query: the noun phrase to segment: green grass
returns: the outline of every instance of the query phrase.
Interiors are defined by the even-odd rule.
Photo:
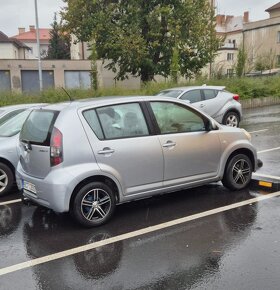
[[[262,97],[273,96],[280,97],[280,76],[276,76],[274,77],[250,78],[235,78],[215,79],[209,80],[201,78],[194,81],[187,81],[177,84],[169,82],[163,83],[158,83],[152,82],[142,86],[140,90],[135,89],[115,88],[100,89],[96,91],[90,90],[68,90],[69,93],[73,99],[82,99],[91,97],[110,96],[148,95],[153,95],[164,89],[179,86],[200,85],[204,84],[225,86],[228,91],[239,94],[242,99],[257,98]],[[0,106],[23,103],[32,103],[36,102],[53,103],[70,100],[65,92],[61,89],[51,89],[35,94],[23,94],[11,92],[0,92]]]

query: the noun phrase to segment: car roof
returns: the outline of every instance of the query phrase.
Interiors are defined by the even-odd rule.
[[[52,104],[45,106],[44,107],[45,110],[53,110],[57,111],[78,109],[94,105],[95,106],[103,106],[116,104],[120,103],[135,102],[143,101],[160,100],[165,101],[169,99],[171,101],[179,101],[173,98],[158,96],[108,96],[106,97],[100,97],[85,99],[78,100],[65,102]]]
[[[224,90],[225,88],[225,86],[209,86],[204,85],[200,86],[191,86],[177,87],[166,89],[162,91],[177,91],[175,90],[187,91],[195,89],[209,89]]]

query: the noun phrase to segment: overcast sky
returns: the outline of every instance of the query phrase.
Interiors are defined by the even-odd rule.
[[[11,37],[18,34],[18,27],[26,27],[26,30],[31,25],[35,25],[35,17],[34,0],[0,0],[0,30]],[[263,11],[280,1],[274,0],[216,0],[217,9],[217,13],[237,16],[242,15],[244,11],[250,11],[250,20],[253,21],[268,18],[268,13]],[[53,20],[54,13],[59,11],[64,5],[63,0],[37,0],[38,4],[39,24],[40,27],[45,28],[49,27]]]

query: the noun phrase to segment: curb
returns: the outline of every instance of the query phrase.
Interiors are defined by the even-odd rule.
[[[240,100],[240,102],[242,106],[243,109],[248,109],[261,107],[273,105],[280,104],[280,97],[263,97],[261,98],[253,98]]]
[[[280,177],[265,175],[257,174],[253,174],[252,178],[250,183],[251,187],[258,189],[265,189],[271,191],[280,191]]]

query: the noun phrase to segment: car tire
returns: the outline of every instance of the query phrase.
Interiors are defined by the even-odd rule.
[[[235,112],[231,111],[229,112],[227,112],[224,117],[222,123],[223,124],[227,126],[234,127],[239,127],[240,120],[240,116]]]
[[[107,185],[101,182],[91,182],[80,189],[75,196],[73,201],[71,210],[71,214],[77,222],[86,227],[92,227],[99,226],[107,222],[111,217],[115,210],[116,204],[116,200],[113,192],[111,188]]]
[[[2,196],[8,193],[11,189],[14,183],[14,175],[11,169],[6,164],[2,163],[0,163],[0,196]]]
[[[226,166],[223,179],[222,180],[223,185],[229,189],[232,190],[239,190],[243,189],[248,186],[249,183],[251,179],[252,173],[252,163],[248,156],[244,154],[237,154],[230,159]]]

